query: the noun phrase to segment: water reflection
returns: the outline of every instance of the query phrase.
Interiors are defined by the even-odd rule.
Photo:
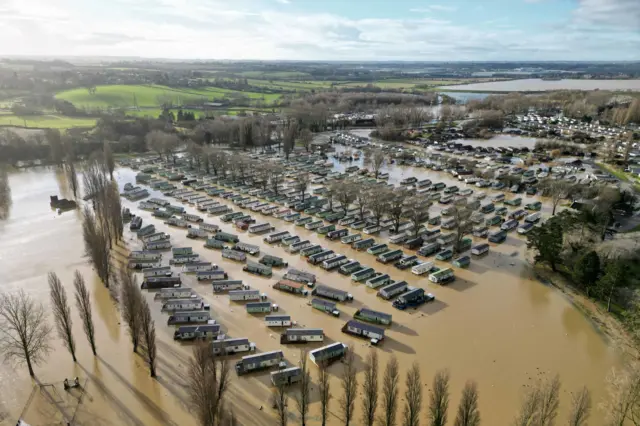
[[[12,202],[11,188],[7,171],[4,166],[0,166],[0,220],[4,220],[8,219],[10,213]]]

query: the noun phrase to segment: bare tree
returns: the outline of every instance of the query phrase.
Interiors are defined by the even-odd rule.
[[[98,276],[103,282],[107,288],[109,288],[111,275],[110,251],[109,240],[103,228],[99,226],[94,215],[93,215],[88,206],[85,206],[83,217],[83,236],[85,247],[85,253],[94,267]]]
[[[544,195],[551,198],[552,206],[552,215],[555,215],[557,207],[562,199],[566,198],[573,184],[569,182],[559,179],[546,179],[541,182],[541,187]]]
[[[372,349],[367,356],[365,363],[363,390],[363,423],[367,426],[373,426],[375,419],[375,413],[377,408],[379,389],[378,379],[379,364],[377,351]]]
[[[399,365],[396,357],[392,356],[387,363],[383,379],[382,396],[382,404],[383,414],[380,420],[381,426],[394,426],[396,420],[398,400],[399,370]]]
[[[92,349],[94,356],[97,355],[95,336],[95,329],[92,314],[92,309],[90,301],[90,294],[86,286],[83,276],[76,270],[74,274],[75,299],[77,308],[83,325],[83,329]]]
[[[117,185],[114,181],[109,187],[105,188],[105,195],[104,204],[99,214],[102,218],[102,222],[108,226],[110,238],[111,236],[110,245],[113,239],[118,240],[122,239],[124,231],[124,224],[122,216],[122,206],[120,196],[118,190]]]
[[[445,426],[447,422],[447,414],[449,402],[449,372],[446,370],[439,370],[434,376],[430,398],[429,412],[430,426]]]
[[[156,377],[156,364],[157,350],[155,338],[156,338],[155,327],[155,323],[152,318],[149,306],[145,298],[141,295],[140,299],[141,303],[140,318],[140,330],[142,342],[143,354],[146,362],[149,368],[150,376],[152,377]],[[138,293],[141,290],[137,289]]]
[[[300,195],[301,199],[301,202],[304,202],[305,198],[305,193],[309,186],[310,182],[310,177],[308,173],[302,173],[297,176],[296,177],[295,185],[294,186],[297,191]]]
[[[146,145],[148,149],[155,152],[161,158],[164,151],[163,142],[164,144],[164,138],[165,132],[158,130],[154,130],[150,132],[145,136]]]
[[[375,177],[377,179],[380,172],[381,168],[385,165],[387,157],[385,153],[380,149],[374,149],[365,152],[365,164],[369,166]]]
[[[355,198],[356,192],[356,187],[350,182],[340,182],[336,187],[336,199],[340,202],[341,206],[346,212],[349,206]]]
[[[358,385],[356,373],[357,373],[355,366],[355,357],[354,350],[350,349],[344,358],[343,370],[341,377],[341,383],[343,391],[343,394],[340,400],[341,411],[344,417],[345,426],[349,426],[353,417],[353,414],[355,406],[355,402],[357,395],[357,385]]]
[[[67,179],[69,187],[73,194],[74,198],[77,198],[77,193],[79,188],[78,185],[78,179],[74,161],[68,156],[66,163],[66,167]]]
[[[297,133],[297,127],[293,120],[288,120],[285,124],[283,128],[283,139],[282,137],[283,145],[283,149],[285,153],[285,157],[288,161],[290,153],[294,151],[295,140]]]
[[[311,386],[311,380],[307,362],[308,358],[306,350],[300,350],[300,366],[302,371],[299,391],[295,398],[298,411],[300,415],[301,425],[306,425],[307,417],[309,409]]]
[[[11,203],[12,205],[11,189],[9,184],[8,175],[4,167],[0,167],[0,220],[3,220],[7,218],[9,214]]]
[[[312,140],[313,140],[313,136],[312,132],[308,129],[305,128],[300,132],[299,139],[303,147],[305,148],[306,152],[309,152]]]
[[[541,389],[539,411],[537,415],[537,426],[553,426],[557,413],[559,404],[560,390],[561,384],[558,374],[551,379],[545,382]]]
[[[72,356],[74,363],[77,362],[75,354],[76,344],[73,336],[71,312],[68,302],[66,292],[58,276],[53,272],[49,272],[48,277],[48,281],[50,292],[51,305],[58,335]]]
[[[192,356],[189,361],[187,369],[187,390],[190,405],[200,426],[216,426],[221,415],[225,397],[228,390],[230,380],[228,360],[224,359],[219,360],[213,354],[209,345],[201,344],[194,347]]]
[[[456,220],[457,226],[455,235],[456,237],[454,243],[454,248],[456,251],[460,251],[464,237],[472,231],[473,227],[473,223],[470,219],[473,212],[471,209],[466,206],[455,206],[453,212],[452,217]]]
[[[47,320],[46,310],[41,303],[37,303],[22,290],[16,293],[6,293],[0,294],[0,351],[6,360],[21,364],[26,364],[30,375],[35,376],[33,365],[37,365],[42,362],[51,350],[49,343],[52,329]]]
[[[284,168],[280,165],[273,165],[270,169],[270,174],[269,179],[270,179],[272,191],[277,195],[279,190],[278,187],[283,182],[284,178]]]
[[[586,426],[590,414],[591,406],[591,398],[589,390],[584,386],[580,391],[572,396],[572,402],[569,417],[568,426]]]
[[[379,225],[381,220],[383,216],[388,210],[388,205],[391,195],[389,191],[383,188],[379,188],[371,192],[371,197],[369,201],[370,210],[376,220],[376,225]]]
[[[632,420],[637,416],[640,405],[640,369],[636,363],[632,363],[626,367],[624,371],[613,369],[606,379],[609,397],[603,404],[603,408],[607,414],[608,424],[612,426],[621,426],[625,425],[627,420]]]
[[[124,269],[120,269],[120,281],[121,295],[120,300],[122,316],[127,325],[133,347],[133,352],[137,352],[138,347],[142,331],[142,324],[141,311],[143,307],[142,300],[143,299],[137,284],[137,280],[133,273]]]
[[[286,390],[286,385],[283,383],[281,383],[274,388],[272,396],[273,407],[276,409],[278,421],[279,426],[286,426],[288,423],[288,413],[287,409],[288,401],[288,396]]]
[[[468,381],[465,385],[460,402],[458,407],[457,414],[454,424],[454,426],[480,426],[480,415],[478,407],[478,393],[477,384],[472,381]]]
[[[397,191],[393,191],[388,200],[387,205],[387,213],[394,224],[394,232],[397,233],[403,216],[405,212],[405,205],[407,198],[409,194],[404,190]]]
[[[422,386],[419,365],[415,360],[411,368],[407,373],[406,380],[405,403],[403,425],[408,426],[419,426],[420,420],[420,413],[422,405]]]
[[[323,361],[319,363],[318,378],[319,390],[321,409],[321,420],[322,426],[326,426],[327,416],[328,418],[329,405],[332,395],[330,391],[329,373],[327,369],[327,363]]]
[[[408,219],[413,226],[413,231],[414,237],[417,237],[421,224],[429,220],[429,209],[431,205],[431,202],[419,196],[415,196],[411,198],[409,203],[403,215],[407,219]]]
[[[111,180],[113,180],[113,173],[115,169],[115,162],[112,150],[109,142],[105,140],[103,149],[103,153],[105,165],[108,172]]]

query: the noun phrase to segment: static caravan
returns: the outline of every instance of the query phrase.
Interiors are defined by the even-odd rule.
[[[180,277],[149,277],[144,279],[141,285],[141,289],[158,289],[176,287],[181,287],[181,281]]]
[[[329,271],[339,267],[347,263],[349,263],[350,260],[346,256],[342,255],[338,255],[338,256],[333,257],[322,262],[321,267],[324,269]]]
[[[243,267],[243,271],[257,275],[268,277],[272,277],[272,270],[270,266],[263,265],[259,263],[249,262]]]
[[[374,246],[375,244],[375,239],[373,238],[366,238],[368,239],[363,239],[355,242],[352,244],[352,248],[359,251],[366,250]]]
[[[266,223],[262,223],[249,226],[248,231],[250,233],[260,233],[272,231],[275,228],[269,223],[264,222]]]
[[[342,328],[342,332],[349,334],[370,338],[373,344],[377,344],[376,343],[384,338],[384,329],[370,324],[364,323],[359,322],[355,320],[349,320]]]
[[[431,274],[430,273],[429,280],[432,282],[439,284],[444,284],[449,282],[454,279],[454,273],[453,269],[449,268],[445,268]]]
[[[303,217],[296,220],[295,223],[296,226],[303,226],[309,223],[313,222],[313,218],[310,216],[305,216],[307,217]]]
[[[289,268],[283,278],[289,280],[313,285],[316,281],[316,276],[313,274],[305,271],[299,270],[293,268]]]
[[[398,309],[403,310],[409,307],[414,307],[422,304],[426,302],[434,299],[433,295],[429,294],[425,294],[424,289],[420,288],[416,288],[408,291],[399,296],[393,303],[393,306]]]
[[[213,355],[227,355],[237,353],[250,351],[255,350],[255,345],[246,338],[232,338],[230,339],[216,340],[211,343]]]
[[[216,269],[217,269],[217,265],[214,265],[210,262],[194,262],[183,266],[183,272],[188,273],[193,273],[203,271],[210,271]]]
[[[144,278],[159,276],[171,276],[172,274],[171,267],[167,266],[163,267],[155,268],[145,268],[142,270]]]
[[[178,287],[176,288],[164,288],[160,289],[156,292],[154,296],[154,300],[163,300],[175,298],[182,298],[197,297],[196,293],[192,289],[188,287]]]
[[[198,203],[197,207],[198,211],[206,212],[210,207],[211,208],[215,206],[220,205],[220,203],[216,201],[210,200],[211,201],[206,201]]]
[[[322,263],[324,261],[337,256],[337,254],[332,250],[324,250],[310,256],[307,260],[307,262],[313,264],[313,265]]]
[[[532,223],[523,223],[518,227],[517,232],[522,235],[527,233],[533,228],[534,224]]]
[[[281,364],[284,358],[282,351],[278,350],[276,351],[266,352],[249,356],[246,356],[236,363],[235,368],[238,375],[241,375],[279,365]]]
[[[210,207],[207,211],[208,214],[215,215],[219,215],[226,214],[233,211],[232,210],[232,209],[225,205],[215,205],[217,206]]]
[[[293,244],[301,241],[301,237],[295,235],[290,237],[282,239],[282,244],[286,246],[289,246]]]
[[[204,340],[213,339],[220,334],[220,324],[205,324],[207,325],[184,326],[180,326],[174,333],[174,340],[188,341],[195,340]]]
[[[354,314],[354,318],[363,321],[386,325],[390,325],[392,322],[392,315],[377,311],[372,310],[367,308],[361,308]]]
[[[210,313],[207,311],[177,311],[170,315],[167,321],[168,325],[190,324],[205,323],[211,320]]]
[[[326,238],[330,240],[334,240],[341,239],[342,242],[342,238],[347,236],[349,232],[348,229],[344,228],[343,229],[332,231],[328,233],[325,237]],[[354,242],[351,240],[347,240],[347,243]]]
[[[349,234],[342,237],[341,238],[341,242],[345,244],[352,244],[354,243],[362,240],[362,238],[361,234]]]
[[[129,254],[128,259],[131,260],[158,260],[162,258],[162,254],[154,252],[146,251],[133,251]]]
[[[209,305],[204,303],[202,299],[198,298],[183,298],[171,299],[165,300],[161,308],[162,311],[187,311],[206,310],[210,309]]]
[[[233,249],[237,251],[243,252],[251,255],[254,256],[258,255],[260,252],[260,248],[259,246],[241,242],[237,242],[239,243],[236,243]]]
[[[381,289],[379,291],[377,295],[384,299],[389,300],[401,294],[406,291],[408,287],[408,283],[405,281],[397,281],[385,286]]]
[[[426,273],[428,273],[432,270],[434,266],[433,262],[426,262],[418,264],[412,267],[411,272],[416,275],[422,275]]]
[[[177,265],[191,263],[196,261],[199,259],[199,255],[195,253],[194,254],[178,255],[174,255],[174,257],[168,262],[172,265]]]
[[[388,251],[379,255],[376,259],[376,261],[385,264],[392,262],[401,258],[404,254],[402,250],[391,250],[393,251]]]
[[[316,232],[319,234],[324,235],[322,234],[327,234],[336,230],[336,228],[335,224],[331,224],[329,225],[328,225],[317,228]]]
[[[162,265],[160,259],[154,260],[149,260],[139,259],[137,260],[129,260],[128,265],[129,268],[138,269],[152,268],[161,267]]]
[[[292,321],[290,315],[269,315],[265,316],[266,327],[287,327],[292,325]]]
[[[367,287],[369,287],[373,289],[390,284],[392,281],[391,277],[387,274],[383,274],[369,279],[365,283]]]
[[[359,261],[351,260],[350,261],[341,266],[338,271],[341,275],[350,275],[360,270],[364,269],[363,265],[362,267]]]
[[[325,223],[321,220],[315,220],[317,221],[310,222],[306,224],[305,225],[305,229],[310,230],[314,230],[321,227]]]
[[[205,231],[209,232],[214,233],[219,231],[219,226],[214,224],[206,223],[201,223],[199,226],[199,228]]]
[[[161,240],[163,241],[158,241],[146,243],[144,244],[144,248],[147,250],[165,250],[171,248],[172,244],[171,241],[167,240]]]
[[[324,341],[324,334],[323,329],[315,328],[293,328],[285,330],[281,335],[280,338],[280,344],[295,343],[320,342]]]
[[[205,271],[200,271],[196,272],[196,279],[199,281],[208,280],[212,280],[216,281],[221,280],[225,280],[229,277],[225,271],[217,269],[216,270],[212,270]]]
[[[541,217],[541,213],[539,212],[535,212],[537,213],[533,213],[525,217],[524,221],[527,223],[531,223],[533,224],[539,221]]]
[[[291,244],[288,248],[287,250],[291,253],[296,253],[304,249],[312,246],[312,243],[308,240],[303,240],[305,241],[300,241],[296,243]]]
[[[309,358],[314,364],[319,365],[325,363],[329,364],[334,361],[343,357],[348,349],[347,345],[341,342],[337,342],[320,348],[319,348],[309,352]]]
[[[330,302],[322,299],[316,298],[311,299],[311,306],[315,309],[328,313],[334,316],[338,317],[340,313],[336,306],[335,302]]]
[[[232,234],[223,232],[219,232],[213,237],[218,240],[231,243],[238,243],[239,239],[237,235]]]
[[[365,267],[365,268],[355,272],[351,275],[351,280],[355,282],[362,282],[367,280],[375,276],[377,274],[376,273],[375,269],[369,267]]]
[[[250,302],[245,305],[246,311],[248,313],[270,313],[272,309],[272,306],[270,302]]]
[[[302,378],[302,369],[299,367],[291,367],[273,372],[271,372],[271,381],[274,386],[290,385],[299,382]]]
[[[402,244],[409,239],[409,235],[405,233],[399,233],[401,234],[392,235],[389,239],[390,243],[395,244]]]
[[[263,239],[263,241],[270,244],[279,242],[285,238],[287,238],[291,236],[291,234],[287,231],[281,231],[283,232],[279,232],[271,234]]]
[[[261,296],[259,290],[253,290],[235,290],[229,291],[229,296],[230,300],[235,301],[257,301],[261,300]]]
[[[193,254],[193,250],[192,247],[177,247],[172,249],[172,254],[173,256],[182,255]]]
[[[398,261],[394,263],[395,267],[401,270],[404,270],[414,266],[415,265],[419,263],[419,259],[417,255],[411,255],[407,256],[404,256]]]
[[[210,238],[205,242],[204,247],[212,249],[221,249],[225,248],[225,242],[218,240],[214,238]]]
[[[228,291],[233,290],[241,290],[249,288],[245,285],[244,285],[242,280],[219,280],[212,283],[213,292],[216,293]]]
[[[197,215],[189,214],[182,214],[182,219],[183,219],[189,222],[200,223],[204,221],[202,217]]]
[[[347,292],[342,290],[336,289],[328,286],[322,285],[317,285],[312,291],[312,295],[319,296],[342,302],[349,301],[353,300],[353,296]]]
[[[145,243],[155,242],[158,241],[162,241],[170,239],[170,235],[163,232],[157,232],[159,233],[155,233],[148,235],[142,237],[142,241]]]
[[[305,248],[299,251],[302,256],[309,257],[313,255],[317,254],[323,251],[324,251],[323,247],[319,245],[314,245]]]
[[[367,253],[369,254],[376,255],[387,252],[388,248],[387,244],[377,244],[367,249]]]
[[[288,263],[283,260],[282,258],[275,256],[269,255],[265,255],[259,261],[260,264],[273,267],[284,267],[288,266]]]

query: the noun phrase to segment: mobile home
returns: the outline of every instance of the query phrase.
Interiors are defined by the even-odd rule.
[[[401,294],[406,291],[408,287],[408,283],[405,281],[397,281],[387,285],[380,289],[377,295],[384,299],[389,300]]]
[[[231,301],[257,301],[261,300],[261,296],[259,290],[254,290],[251,289],[247,290],[235,290],[229,291],[229,297]]]
[[[444,284],[449,282],[454,279],[454,273],[453,269],[449,268],[444,268],[446,269],[441,269],[429,275],[429,280],[437,284]]]
[[[265,318],[265,324],[269,327],[288,327],[292,325],[291,317],[288,315],[266,315]]]
[[[229,277],[226,272],[222,270],[212,270],[205,271],[200,271],[196,272],[196,278],[198,281],[209,280],[215,280],[213,281],[221,280],[225,280]]]
[[[322,299],[316,298],[311,299],[311,306],[315,309],[328,313],[334,316],[339,316],[339,311],[336,306],[335,302],[330,302]]]
[[[312,295],[319,296],[342,302],[349,301],[353,300],[353,296],[347,292],[342,290],[336,289],[328,286],[322,285],[316,285],[312,291]]]
[[[307,284],[315,284],[316,280],[316,276],[314,274],[304,271],[298,270],[293,268],[289,268],[283,278],[289,280],[297,282],[301,282]]]
[[[188,341],[193,340],[202,340],[213,339],[220,334],[220,324],[207,324],[205,325],[183,326],[178,327],[173,336],[174,340]]]
[[[366,284],[366,286],[371,288],[374,289],[391,283],[392,281],[391,277],[387,274],[383,274],[383,275],[376,276],[367,280],[365,284]]]
[[[235,368],[238,375],[241,375],[269,368],[280,364],[284,358],[283,352],[279,350],[276,351],[266,352],[243,357],[241,360],[236,363]]]
[[[141,289],[157,289],[177,287],[181,287],[181,281],[180,277],[149,277],[144,279],[141,285]]]
[[[302,378],[302,368],[295,366],[272,372],[271,373],[271,381],[274,386],[290,385],[299,382]]]
[[[320,342],[324,341],[324,334],[323,329],[315,328],[291,328],[286,330],[281,334],[280,339],[280,344],[295,343]]]
[[[240,290],[247,289],[247,286],[243,284],[243,280],[221,280],[212,282],[212,288],[214,293],[223,292],[233,290]]]
[[[166,267],[150,268],[145,268],[142,270],[144,278],[159,276],[163,276],[167,277],[172,275],[172,272],[170,267],[168,266],[164,266]]]
[[[326,363],[328,364],[334,361],[343,357],[348,349],[347,345],[341,342],[337,342],[330,345],[325,346],[312,351],[309,354],[309,358],[314,364],[319,365]]]
[[[250,302],[245,305],[246,311],[248,313],[270,313],[272,308],[272,306],[270,302]]]
[[[292,235],[287,231],[281,231],[283,232],[279,232],[271,234],[263,239],[263,241],[270,244],[278,242],[280,242],[282,239],[290,237]]]
[[[169,299],[165,300],[161,308],[162,311],[188,311],[205,310],[209,310],[209,305],[204,303],[202,299],[198,298],[193,298],[185,298]]]
[[[370,338],[374,344],[383,339],[384,339],[384,329],[370,324],[364,323],[359,322],[355,320],[349,320],[342,328],[342,332],[349,334]]]
[[[272,270],[270,266],[263,265],[259,263],[248,262],[243,268],[243,271],[257,275],[268,277],[272,277]]]
[[[408,291],[400,296],[393,302],[393,306],[398,309],[403,310],[409,307],[417,306],[422,304],[429,300],[434,300],[433,296],[430,294],[426,294],[422,288],[417,288]]]
[[[273,288],[283,291],[295,294],[307,295],[308,293],[306,289],[304,283],[297,282],[285,279],[283,279],[274,284]]]
[[[377,311],[372,310],[367,308],[361,308],[354,314],[354,318],[363,321],[386,325],[390,325],[392,322],[392,315]]]
[[[246,338],[229,338],[231,339],[216,340],[211,343],[213,355],[226,355],[250,351],[255,350],[255,345]]]
[[[210,313],[207,311],[177,311],[170,315],[167,321],[168,325],[190,324],[205,323],[211,320]]]
[[[254,233],[254,234],[258,233],[269,232],[273,230],[274,228],[271,224],[267,223],[259,223],[261,224],[257,224],[249,226],[248,231],[250,233]]]
[[[251,255],[254,256],[258,255],[260,252],[260,248],[259,246],[241,242],[239,242],[234,245],[234,250],[243,252]]]
[[[154,295],[154,300],[163,300],[175,298],[186,298],[198,296],[191,288],[187,287],[178,287],[176,288],[163,288],[158,290]]]

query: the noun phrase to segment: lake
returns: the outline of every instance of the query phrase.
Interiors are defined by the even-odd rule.
[[[586,385],[594,398],[593,424],[603,424],[603,413],[594,407],[605,396],[604,380],[611,367],[620,365],[619,356],[576,308],[561,293],[536,281],[525,258],[525,240],[515,233],[483,259],[473,259],[470,268],[456,271],[457,281],[445,287],[436,286],[425,278],[376,262],[374,257],[272,217],[256,218],[340,253],[435,294],[437,300],[415,310],[397,311],[363,284],[355,284],[347,277],[312,266],[297,255],[290,255],[280,246],[268,246],[261,236],[238,231],[230,224],[221,223],[218,216],[205,219],[220,226],[222,230],[239,234],[241,241],[261,246],[262,253],[284,257],[292,267],[309,270],[318,276],[318,282],[347,290],[355,297],[352,303],[340,305],[340,319],[312,310],[304,298],[276,291],[271,286],[285,271],[275,269],[271,279],[245,274],[240,264],[221,258],[219,251],[204,249],[202,240],[188,240],[185,230],[169,227],[145,211],[139,211],[134,203],[123,200],[123,205],[171,236],[174,247],[191,245],[203,260],[216,263],[234,279],[240,279],[263,292],[304,328],[323,328],[328,342],[341,341],[357,352],[356,365],[360,372],[369,347],[367,342],[341,333],[342,324],[359,308],[365,307],[393,314],[393,325],[386,330],[386,338],[377,349],[382,365],[394,354],[400,360],[403,393],[405,371],[412,362],[419,362],[425,387],[423,409],[425,415],[430,381],[437,370],[447,367],[451,372],[451,400],[449,416],[454,418],[460,392],[469,378],[478,381],[483,424],[507,425],[517,411],[520,398],[531,382],[544,375],[560,373],[562,381],[561,417],[567,413],[571,393]],[[23,290],[48,305],[47,272],[57,272],[68,292],[72,292],[72,276],[75,268],[84,273],[91,291],[98,342],[99,359],[92,357],[73,306],[75,335],[78,347],[78,363],[74,365],[69,354],[57,340],[47,362],[35,369],[40,383],[58,383],[67,377],[89,378],[77,425],[196,425],[187,406],[183,382],[191,347],[175,343],[159,304],[146,292],[156,323],[159,345],[158,380],[151,380],[140,357],[132,355],[128,334],[108,293],[84,259],[80,214],[76,210],[58,215],[49,208],[49,195],[69,196],[64,175],[53,168],[39,168],[10,173],[13,201],[9,218],[0,224],[0,270],[4,272],[1,291]],[[226,295],[213,295],[209,284],[198,283],[193,277],[183,275],[185,284],[195,289],[211,306],[211,313],[230,337],[248,337],[262,351],[281,349],[291,365],[298,363],[300,346],[279,344],[279,330],[266,328],[261,317],[247,314],[243,306],[229,301]],[[238,378],[233,372],[229,401],[242,425],[272,425],[276,421],[270,405],[269,373],[261,372]],[[31,393],[32,383],[25,369],[0,364],[1,411],[8,413],[6,425],[13,424]],[[412,175],[453,183],[447,174],[393,165],[387,167],[394,181]],[[330,367],[332,393],[330,425],[338,425],[341,363]],[[53,419],[56,411],[41,397],[37,397],[28,413],[36,422]],[[135,172],[122,167],[114,174],[120,187],[134,180]],[[141,249],[141,244],[127,228],[124,238],[128,249]],[[319,407],[314,382],[312,396],[311,423],[316,425]],[[125,247],[117,247],[116,261],[124,261]],[[193,207],[185,205],[188,213],[201,214]],[[316,367],[311,365],[311,377],[316,381]],[[321,344],[306,344],[304,349],[314,349]],[[359,400],[355,411],[359,420],[361,407]],[[151,190],[152,196],[163,196]]]
[[[500,81],[481,83],[476,83],[461,85],[442,86],[441,89],[458,91],[491,92],[543,91],[566,90],[584,90],[588,91],[595,90],[624,91],[640,91],[640,80],[599,80],[569,79],[555,80],[529,79],[519,79],[517,80]]]

